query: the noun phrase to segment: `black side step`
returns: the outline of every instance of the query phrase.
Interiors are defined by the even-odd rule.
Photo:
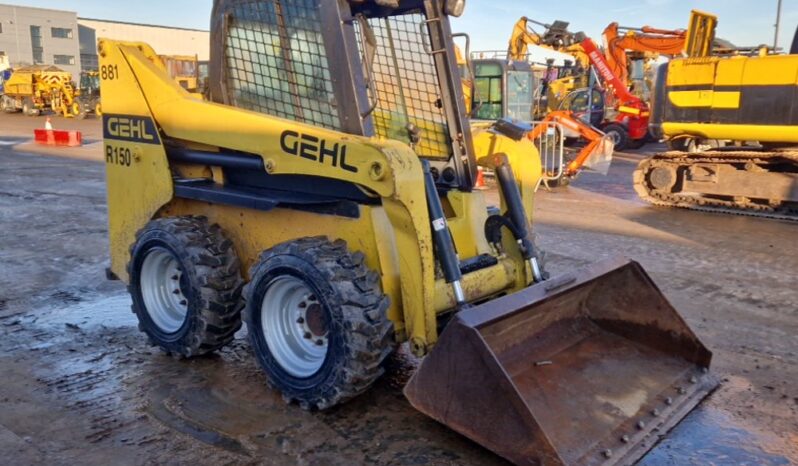
[[[230,187],[217,184],[208,179],[188,179],[174,178],[174,189],[176,197],[224,205],[228,205],[263,211],[267,211],[281,207],[328,215],[340,216],[355,219],[360,217],[360,207],[357,202],[333,198],[321,195],[266,189],[261,188],[255,189],[239,187]]]

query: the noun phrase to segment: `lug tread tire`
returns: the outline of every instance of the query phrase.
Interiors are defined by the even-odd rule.
[[[131,248],[131,258],[135,257],[139,240],[149,232],[159,231],[171,236],[182,246],[175,250],[181,263],[194,270],[184,272],[195,278],[195,291],[190,308],[188,318],[193,320],[185,334],[177,342],[162,342],[143,322],[149,319],[145,307],[137,305],[135,298],[132,309],[139,319],[139,329],[146,334],[153,346],[159,346],[172,355],[187,358],[204,355],[220,349],[230,343],[242,325],[241,314],[243,303],[241,296],[243,286],[240,263],[230,240],[226,239],[222,230],[218,225],[210,225],[206,217],[178,217],[153,220],[136,235],[137,240]],[[131,296],[136,296],[138,285],[133,281],[132,259],[128,266],[128,272],[131,278],[128,290]]]
[[[296,390],[274,378],[265,365],[261,363],[267,373],[269,386],[282,392],[284,400],[289,403],[296,403],[306,410],[323,410],[345,402],[365,392],[384,372],[384,362],[395,348],[393,323],[388,319],[389,298],[382,292],[380,276],[366,267],[363,254],[350,252],[345,241],[341,240],[330,242],[325,236],[300,239],[281,244],[262,253],[259,262],[250,270],[251,282],[245,286],[244,293],[247,304],[244,314],[253,346],[257,350],[254,312],[260,312],[260,302],[255,295],[255,287],[269,271],[267,262],[278,256],[292,256],[302,260],[322,274],[333,291],[324,298],[340,305],[344,354],[335,363],[330,376],[321,384],[309,390]],[[257,307],[251,309],[250,303]]]
[[[629,144],[630,140],[629,134],[626,128],[619,124],[613,123],[604,127],[602,130],[604,133],[608,133],[614,131],[619,134],[620,140],[615,146],[615,151],[621,152],[629,148]]]

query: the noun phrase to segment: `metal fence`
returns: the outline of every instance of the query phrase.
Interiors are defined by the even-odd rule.
[[[562,126],[558,123],[554,122],[538,122],[532,122],[534,128],[540,125],[546,125],[546,130],[542,132],[540,137],[533,141],[537,147],[540,155],[543,172],[539,186],[543,184],[547,187],[549,182],[559,180],[564,174],[564,153],[565,149],[564,144],[564,134]]]

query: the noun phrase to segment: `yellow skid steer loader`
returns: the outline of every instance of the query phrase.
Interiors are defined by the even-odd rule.
[[[365,392],[384,371],[384,362],[398,344],[407,342],[414,355],[426,356],[404,392],[415,407],[517,464],[594,464],[633,462],[716,386],[708,370],[711,355],[636,262],[613,260],[549,280],[532,237],[533,195],[541,173],[540,160],[523,130],[507,123],[471,132],[467,117],[448,17],[462,15],[463,0],[216,0],[212,17],[211,103],[191,95],[171,80],[155,51],[145,44],[101,40],[99,46],[103,99],[104,148],[107,166],[111,275],[127,283],[142,332],[166,351],[186,358],[208,353],[227,345],[245,321],[254,352],[272,387],[305,409],[327,409]],[[482,192],[473,189],[478,165],[496,171],[502,205],[489,208]]]

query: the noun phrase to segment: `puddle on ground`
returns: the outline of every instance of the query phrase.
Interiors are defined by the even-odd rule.
[[[91,327],[103,326],[109,328],[136,327],[138,322],[131,310],[131,301],[128,294],[118,294],[98,299],[79,300],[55,306],[43,312],[37,313],[36,324],[44,326]]]
[[[342,452],[349,464],[364,462],[365,458],[389,458],[402,456],[387,445],[397,445],[397,438],[406,438],[402,448],[419,443],[416,432],[409,433],[394,427],[415,414],[405,401],[400,392],[419,362],[404,348],[389,360],[386,377],[370,392],[355,402],[323,415],[308,413],[284,404],[277,393],[268,389],[244,342],[238,341],[215,356],[189,361],[178,361],[143,352],[130,355],[127,346],[115,347],[116,329],[135,329],[137,322],[130,310],[130,297],[125,293],[96,299],[70,300],[36,315],[36,324],[46,329],[81,329],[92,335],[97,328],[107,338],[105,350],[95,358],[80,355],[57,367],[70,373],[51,377],[44,381],[79,404],[102,398],[104,404],[98,408],[103,417],[118,418],[115,394],[124,393],[119,384],[128,358],[137,359],[133,370],[143,372],[159,382],[146,382],[144,410],[166,427],[197,439],[206,444],[242,456],[278,455],[280,461],[295,462],[297,455],[311,457],[325,451]],[[723,411],[704,405],[692,412],[640,461],[641,466],[702,465],[718,466],[735,465],[787,466],[798,463],[794,452],[784,452],[781,441],[773,435],[760,433]],[[99,420],[94,427],[100,440],[111,429]],[[457,444],[453,451],[461,451],[465,444],[458,444],[461,439],[452,433],[448,441]],[[354,440],[362,442],[359,448],[347,452],[346,445]],[[448,435],[435,431],[428,431],[421,435]],[[136,399],[135,389],[126,395]],[[132,418],[141,414],[135,411],[128,414]],[[347,462],[335,461],[328,464],[343,464]],[[388,409],[383,405],[397,403]]]
[[[699,407],[689,415],[640,461],[638,466],[685,466],[689,465],[712,466],[787,466],[798,463],[798,458],[789,459],[779,453],[775,453],[776,449],[769,451],[769,445],[775,443],[765,435],[751,431],[727,414],[709,407]]]

